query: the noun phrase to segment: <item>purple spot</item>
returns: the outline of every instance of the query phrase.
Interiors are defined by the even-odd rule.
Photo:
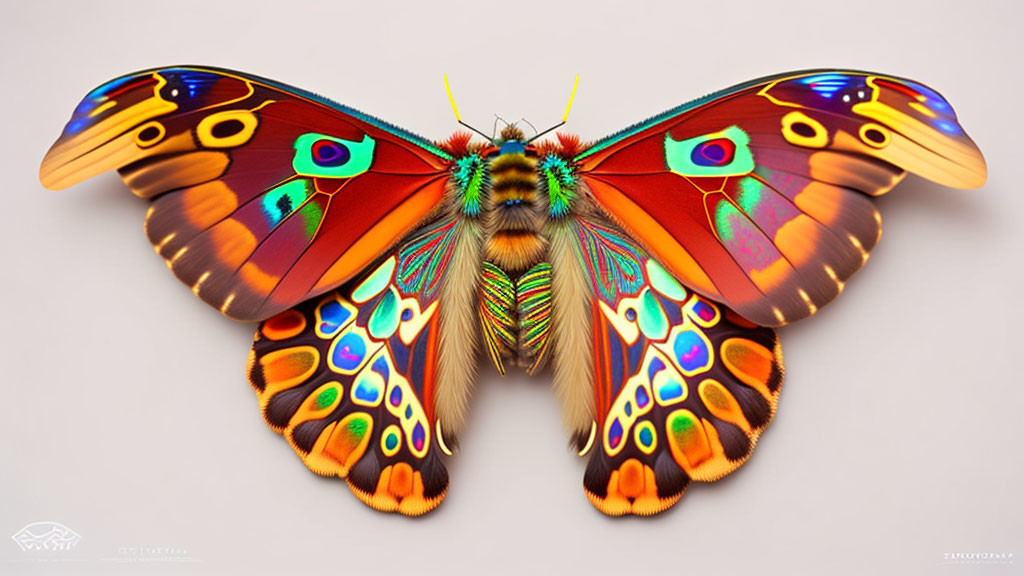
[[[709,303],[697,300],[692,308],[695,313],[702,321],[709,322],[715,319],[715,309]]]
[[[635,395],[638,408],[643,408],[647,405],[649,401],[649,397],[644,387],[641,386],[636,389]]]
[[[657,373],[665,368],[665,364],[661,360],[660,358],[656,357],[651,360],[648,366],[648,380],[653,382],[654,377]]]
[[[341,166],[348,162],[351,156],[349,149],[344,145],[340,143],[325,139],[321,139],[313,143],[311,151],[313,161],[319,166],[326,167],[336,167]]]
[[[622,426],[617,417],[613,421],[609,429],[609,444],[612,449],[618,447],[622,440],[623,432]]]
[[[424,428],[420,422],[417,422],[412,431],[412,443],[416,451],[420,451],[423,450],[425,443],[425,432]]]
[[[698,166],[713,167],[720,167],[729,164],[733,159],[735,155],[736,145],[730,140],[726,138],[718,138],[697,145],[691,153],[691,161]]]
[[[401,404],[402,398],[402,389],[396,386],[392,391],[389,397],[389,401],[393,407],[397,407]]]

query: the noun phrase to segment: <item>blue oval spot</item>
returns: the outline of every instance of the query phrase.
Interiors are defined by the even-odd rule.
[[[616,417],[609,428],[609,444],[612,449],[614,449],[621,443],[623,432],[622,425]]]
[[[695,371],[706,366],[709,358],[709,352],[703,340],[693,330],[688,330],[680,333],[676,336],[673,348],[676,358],[680,366],[684,371],[689,372]]]
[[[366,379],[362,379],[359,383],[354,391],[354,395],[356,399],[369,403],[375,403],[379,400],[381,392],[379,388],[371,382]]]
[[[413,429],[412,436],[412,441],[414,448],[418,451],[423,450],[425,443],[425,431],[421,423],[417,422]]]
[[[393,433],[388,435],[385,439],[385,446],[387,450],[396,450],[399,440],[398,435]]]
[[[320,308],[319,312],[322,321],[320,327],[321,332],[328,336],[332,336],[334,331],[344,325],[352,314],[346,309],[336,300],[332,300],[323,304]]]
[[[652,431],[650,427],[644,426],[639,432],[639,438],[640,442],[645,448],[649,447],[653,444],[654,438]]]
[[[332,364],[339,369],[346,371],[351,371],[356,369],[362,362],[366,353],[366,347],[365,343],[361,337],[355,333],[349,332],[339,338],[334,347],[331,359]]]
[[[682,386],[679,382],[671,381],[658,388],[657,394],[661,402],[665,403],[671,400],[681,397],[683,392]]]
[[[647,405],[649,401],[649,397],[644,387],[641,386],[636,389],[635,395],[638,408],[642,409]]]
[[[402,398],[402,389],[397,386],[393,388],[391,393],[389,397],[389,401],[393,407],[397,407],[401,404]]]

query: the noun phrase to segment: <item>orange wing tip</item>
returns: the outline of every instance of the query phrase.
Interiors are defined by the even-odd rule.
[[[685,486],[676,494],[665,497],[658,496],[658,487],[653,469],[633,457],[622,463],[618,469],[612,472],[607,487],[607,494],[603,498],[585,488],[586,495],[594,507],[606,515],[616,517],[626,515],[649,516],[660,513],[674,506],[681,498],[685,492]]]
[[[421,473],[413,471],[410,465],[404,462],[385,467],[381,473],[375,490],[372,494],[361,489],[347,480],[348,485],[355,496],[370,507],[382,512],[397,512],[403,515],[413,517],[422,515],[436,508],[444,498],[447,492],[447,488],[436,496],[430,498],[424,497],[424,486]]]

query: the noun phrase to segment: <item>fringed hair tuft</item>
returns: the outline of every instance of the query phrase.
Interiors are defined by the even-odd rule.
[[[578,135],[559,132],[555,133],[557,141],[547,140],[538,144],[538,151],[541,156],[548,154],[554,155],[570,160],[576,156],[586,148]]]
[[[473,135],[469,132],[460,130],[455,132],[447,139],[437,143],[438,147],[455,157],[460,157],[465,156],[474,151],[474,147],[470,145],[470,141]]]

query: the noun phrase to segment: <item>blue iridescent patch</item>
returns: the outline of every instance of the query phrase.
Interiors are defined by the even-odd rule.
[[[649,402],[649,397],[647,392],[645,388],[641,386],[636,389],[635,398],[636,396],[636,402],[639,409],[646,407]]]
[[[325,303],[321,306],[319,311],[321,319],[320,331],[329,337],[347,322],[351,316],[351,312],[334,299]]]
[[[850,85],[851,81],[850,76],[839,74],[823,74],[806,77],[800,80],[801,83],[807,85],[818,94],[825,98],[831,98],[839,91]]]
[[[362,363],[366,353],[366,345],[363,339],[357,334],[350,332],[340,337],[335,345],[332,352],[331,361],[332,365],[343,371],[353,371]]]
[[[645,426],[639,430],[639,434],[638,434],[640,443],[645,447],[650,447],[654,441],[654,437],[652,431],[650,427]]]
[[[621,442],[623,434],[623,428],[617,417],[615,418],[609,428],[609,446],[613,449],[617,448]]]
[[[686,372],[690,372],[698,370],[706,366],[709,360],[709,351],[704,341],[698,334],[691,330],[687,330],[679,333],[674,340],[673,349],[677,361],[682,369]]]
[[[674,400],[682,397],[683,393],[682,383],[672,380],[659,387],[656,391],[659,403],[666,404]]]
[[[354,397],[359,400],[371,404],[375,404],[379,401],[381,394],[381,390],[375,384],[364,378],[360,380],[353,392]]]
[[[422,451],[425,445],[425,431],[421,423],[417,422],[412,431],[412,443],[416,451]]]

